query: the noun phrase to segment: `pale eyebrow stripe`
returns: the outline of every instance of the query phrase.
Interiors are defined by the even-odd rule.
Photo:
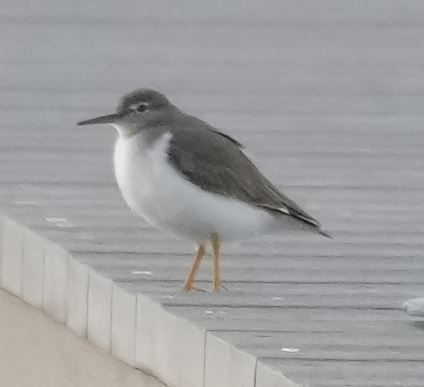
[[[150,104],[146,102],[142,102],[140,103],[132,104],[127,108],[132,109],[133,109],[141,105],[147,106],[146,107],[150,105]]]

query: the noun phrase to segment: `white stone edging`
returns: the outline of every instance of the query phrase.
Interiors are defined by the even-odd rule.
[[[42,309],[57,321],[67,326],[70,330],[128,364],[151,373],[161,379],[170,387],[296,387],[284,375],[261,362],[254,356],[241,350],[191,322],[168,311],[159,303],[144,295],[130,292],[75,258],[59,245],[40,236],[6,216],[0,215],[0,287],[21,298],[29,304]]]

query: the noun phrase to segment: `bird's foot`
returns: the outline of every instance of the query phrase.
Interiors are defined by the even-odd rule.
[[[197,288],[199,287],[192,285],[188,285],[190,286],[185,285],[183,289],[183,291],[187,292],[192,291],[205,292],[206,294],[207,290],[201,288]]]
[[[226,286],[221,283],[217,284],[215,284],[214,287],[213,292],[217,293],[221,292],[222,288],[223,289],[226,291],[230,291]]]

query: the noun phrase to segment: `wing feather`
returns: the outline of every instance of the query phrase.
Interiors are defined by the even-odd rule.
[[[260,172],[250,159],[246,156],[240,143],[227,135],[208,127],[191,127],[186,123],[185,129],[172,128],[173,135],[169,149],[169,159],[176,169],[188,180],[202,189],[219,194],[226,195],[241,200],[270,212],[287,216],[291,216],[315,229],[319,232],[325,234],[320,228],[320,223],[281,192]]]

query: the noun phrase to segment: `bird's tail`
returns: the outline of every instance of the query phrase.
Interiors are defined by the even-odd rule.
[[[317,228],[318,233],[323,236],[331,239],[335,239],[334,238],[332,235],[325,231],[320,228]]]

